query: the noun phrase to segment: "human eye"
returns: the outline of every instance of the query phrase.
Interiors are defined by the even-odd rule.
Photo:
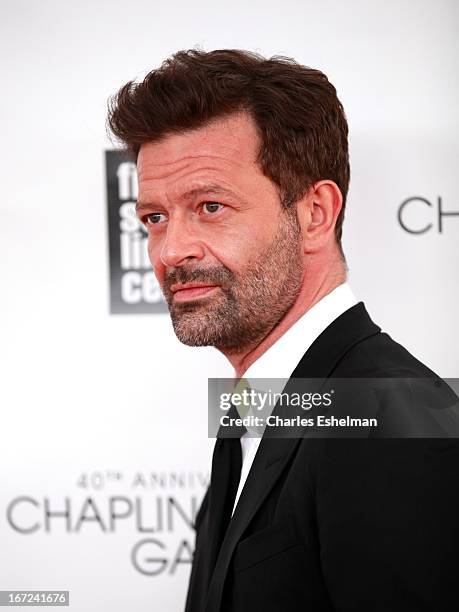
[[[207,215],[211,215],[216,213],[223,209],[224,205],[218,202],[212,201],[207,201],[209,202],[204,202],[202,205],[202,210],[203,214]]]
[[[142,219],[144,225],[148,227],[153,225],[157,225],[163,223],[166,219],[166,215],[163,213],[156,212],[145,215]]]

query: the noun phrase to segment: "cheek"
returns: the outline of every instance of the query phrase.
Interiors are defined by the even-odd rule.
[[[244,230],[232,233],[226,236],[212,242],[209,246],[214,258],[233,271],[243,270],[252,263],[258,260],[260,253],[264,251],[269,243],[268,237],[261,232],[257,233],[254,229],[248,230],[245,227]]]
[[[161,285],[164,278],[165,272],[165,267],[161,259],[161,251],[162,247],[160,242],[155,241],[155,244],[149,237],[148,244],[148,254],[153,270],[158,281],[159,281]]]

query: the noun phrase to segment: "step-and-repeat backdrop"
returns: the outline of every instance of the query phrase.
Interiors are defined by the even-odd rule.
[[[238,46],[271,55],[282,53],[326,72],[336,86],[349,116],[352,178],[343,236],[351,285],[376,322],[443,377],[458,376],[457,342],[459,195],[457,182],[459,85],[458,10],[456,1],[312,2],[234,2],[224,7],[206,0],[195,2],[80,2],[75,5],[49,0],[42,2],[3,2],[1,23],[3,92],[1,101],[2,171],[1,269],[2,273],[0,455],[0,590],[70,590],[70,608],[76,612],[182,611],[193,551],[191,523],[208,481],[213,441],[207,439],[207,376],[231,375],[224,358],[211,348],[195,349],[182,346],[174,336],[162,297],[146,255],[146,235],[132,212],[137,193],[136,168],[108,139],[105,131],[106,99],[129,79],[139,78],[175,50],[199,45],[207,49]]]

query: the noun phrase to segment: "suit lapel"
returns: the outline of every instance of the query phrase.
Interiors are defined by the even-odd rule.
[[[220,609],[220,604],[224,582],[234,550],[251,520],[281,475],[302,438],[268,438],[264,437],[261,442],[222,544],[210,585],[205,612],[215,612]],[[337,364],[351,348],[366,338],[380,332],[380,328],[372,322],[362,302],[360,302],[346,311],[326,328],[314,342],[305,354],[293,372],[291,378],[312,378],[317,380],[315,386],[320,386],[320,382],[331,375]],[[272,414],[280,414],[281,411],[277,405]]]

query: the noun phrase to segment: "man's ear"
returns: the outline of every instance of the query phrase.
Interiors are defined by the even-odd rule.
[[[320,251],[332,241],[335,241],[335,225],[342,206],[342,195],[340,190],[336,183],[330,180],[321,180],[310,187],[306,194],[296,203],[299,223],[302,231],[305,253],[314,253]]]

